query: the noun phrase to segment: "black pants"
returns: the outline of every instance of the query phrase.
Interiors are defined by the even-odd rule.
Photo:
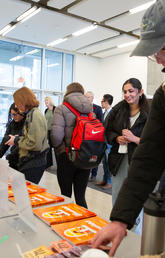
[[[52,152],[52,146],[53,148],[50,135],[51,131],[52,130],[48,130],[48,142],[50,146],[50,148],[47,154],[47,161],[46,168],[48,168],[52,166],[53,165]]]
[[[72,184],[73,186],[76,203],[77,204],[83,207],[87,208],[87,206],[85,198],[85,193],[89,177],[90,171],[90,170],[77,169],[71,165],[70,164],[67,158],[66,152],[64,152],[57,157],[57,176],[59,185],[61,190],[61,194],[67,196],[67,197],[71,197],[72,193]]]

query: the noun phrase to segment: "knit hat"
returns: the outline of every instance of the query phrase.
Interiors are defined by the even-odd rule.
[[[150,6],[145,13],[142,19],[140,33],[141,31],[140,41],[136,47],[133,51],[130,56],[149,56],[156,53],[162,49],[165,44],[165,0],[157,0],[156,3]]]

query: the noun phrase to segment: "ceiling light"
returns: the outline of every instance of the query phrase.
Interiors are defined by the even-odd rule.
[[[25,54],[30,55],[31,53],[31,55],[36,53],[40,51],[41,50],[36,49],[35,50],[28,52]]]
[[[97,25],[92,25],[86,28],[76,32],[71,35],[73,36],[78,36],[85,33],[95,29],[97,28]]]
[[[9,28],[3,33],[2,32],[2,36],[3,36],[12,30],[17,26],[15,25],[14,25]]]
[[[47,65],[47,67],[51,67],[59,65],[59,63],[57,63],[53,64]]]
[[[30,14],[24,18],[20,21],[22,23],[30,18],[35,15],[39,12],[41,11],[41,7],[39,8],[38,9],[34,11]]]
[[[157,1],[155,0],[153,1],[152,1],[138,7],[134,8],[128,11],[131,13],[132,14],[133,14],[141,11],[147,9],[153,4]]]
[[[127,43],[117,46],[119,48],[121,48],[133,45],[139,43],[139,40],[137,40]]]
[[[18,21],[22,20],[24,18],[29,15],[37,9],[37,7],[35,6],[33,7],[18,17],[17,20]]]
[[[69,38],[62,38],[60,39],[59,39],[51,43],[47,44],[47,46],[53,46],[63,42],[67,40]]]
[[[0,35],[4,33],[6,31],[11,28],[11,24],[8,24],[8,25],[4,27],[4,28],[0,30]]]
[[[25,56],[17,56],[15,57],[10,59],[10,61],[16,61],[24,57]]]

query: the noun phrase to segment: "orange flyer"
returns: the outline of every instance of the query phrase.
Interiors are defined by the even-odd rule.
[[[63,223],[70,221],[79,220],[84,218],[96,216],[96,214],[76,204],[72,203],[73,204],[69,204],[58,206],[50,207],[46,208],[38,209],[33,210],[34,214],[36,215],[46,223],[49,225]]]
[[[74,221],[65,223],[57,225],[51,225],[52,229],[64,239],[71,242],[76,245],[84,245],[89,244],[89,240],[91,240],[101,228],[107,224],[109,223],[98,216],[95,217],[90,218]]]
[[[43,258],[47,255],[51,255],[55,253],[50,250],[44,245],[43,245],[37,248],[24,253],[23,256],[25,258]]]
[[[29,194],[30,202],[31,200],[31,205],[33,208],[36,207],[44,205],[48,205],[48,204],[60,202],[64,201],[64,198],[56,196],[47,192],[40,192],[42,193]],[[9,197],[9,199],[13,202],[15,202],[14,195],[13,197]]]
[[[34,185],[27,185],[27,189],[29,194],[33,194],[31,193],[35,194],[33,193],[38,193],[46,191],[47,189],[42,188]],[[9,188],[8,191],[8,197],[13,197],[14,196],[13,193],[12,188]]]
[[[71,248],[72,248],[72,246],[68,241],[64,240],[62,240],[53,242],[50,243],[55,250],[59,253],[63,252],[61,251],[66,251]]]

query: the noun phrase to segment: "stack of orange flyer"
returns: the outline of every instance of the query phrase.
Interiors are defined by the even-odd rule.
[[[38,193],[46,191],[47,189],[42,188],[34,185],[27,185],[27,189],[29,194],[36,193]],[[8,197],[10,197],[14,196],[13,193],[12,188],[9,188],[8,191]]]
[[[30,202],[31,200],[31,205],[33,208],[36,207],[50,204],[64,201],[64,198],[57,196],[54,195],[47,192],[40,192],[42,193],[29,194]],[[16,202],[15,201],[14,197],[9,197],[9,198],[12,202]]]
[[[49,225],[64,223],[70,221],[79,220],[85,218],[96,216],[96,214],[76,204],[72,203],[73,204],[68,204],[59,206],[51,207],[46,208],[38,209],[33,210],[34,214],[44,221],[46,223]]]
[[[98,217],[95,217],[79,220],[51,226],[54,231],[64,239],[71,242],[72,244],[79,245],[84,245],[89,244],[89,242],[103,226],[104,226],[109,223],[97,216]]]
[[[43,245],[37,248],[24,253],[23,256],[25,258],[43,258],[47,255],[51,255],[55,253],[50,250],[44,245]]]

